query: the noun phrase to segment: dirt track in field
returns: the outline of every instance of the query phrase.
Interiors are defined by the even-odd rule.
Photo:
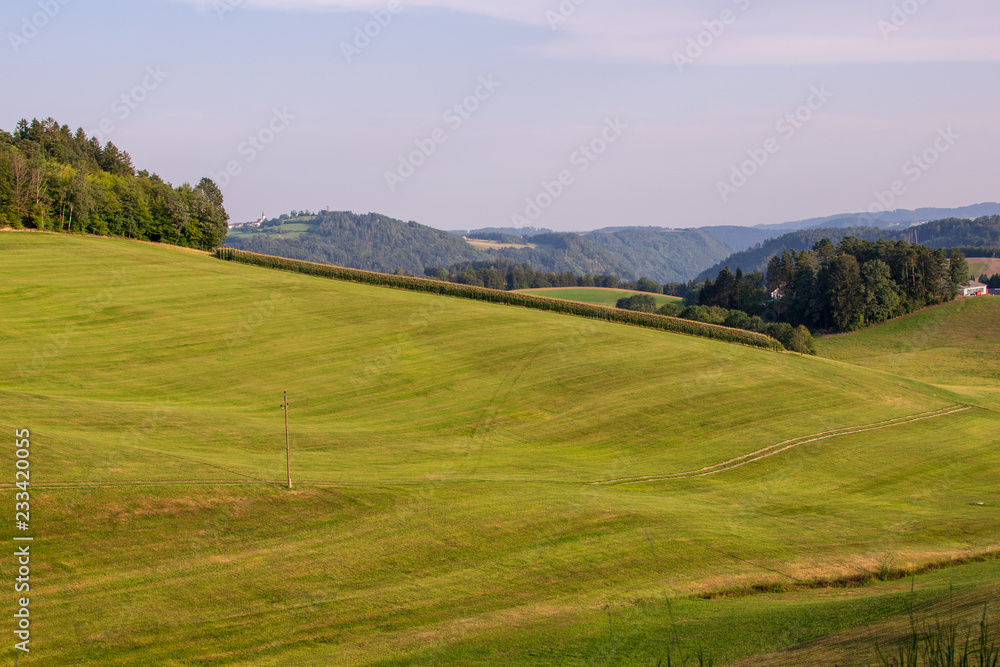
[[[904,425],[925,420],[948,416],[969,410],[972,406],[954,406],[935,411],[902,417],[872,424],[839,429],[808,435],[778,443],[721,463],[691,471],[658,475],[652,475],[594,482],[595,485],[623,485],[662,481],[682,480],[713,475],[732,470],[776,455],[806,444],[838,437],[856,434]]]

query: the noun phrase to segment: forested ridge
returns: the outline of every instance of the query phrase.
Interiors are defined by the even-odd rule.
[[[732,255],[700,274],[698,281],[715,276],[726,266],[740,266],[746,271],[763,271],[772,257],[786,251],[799,251],[808,250],[825,238],[837,243],[848,236],[868,241],[882,240],[915,243],[931,248],[959,248],[971,256],[991,256],[1000,251],[1000,216],[994,215],[974,219],[950,218],[923,223],[903,230],[881,229],[869,227],[818,228],[790,232],[756,245],[752,248]]]
[[[730,326],[740,326],[732,320],[732,311],[740,312],[738,319],[747,323],[753,317],[810,328],[846,332],[877,324],[954,298],[969,279],[969,267],[962,252],[953,251],[950,260],[944,250],[899,241],[866,241],[848,236],[835,246],[828,238],[816,243],[811,250],[783,252],[770,258],[765,275],[757,271],[746,275],[739,266],[735,274],[726,266],[715,279],[707,279],[697,295],[698,307],[730,311],[717,316],[730,318]],[[704,321],[712,321],[711,317],[695,317]]]
[[[305,217],[311,226],[311,232],[296,238],[284,238],[280,236],[280,228],[291,217],[285,216],[265,222],[258,232],[230,237],[227,246],[263,254],[379,272],[422,272],[424,266],[444,264],[479,258],[481,253],[457,236],[413,222],[403,222],[373,213],[361,215],[348,212],[322,212]]]
[[[952,218],[929,222],[912,228],[903,234],[904,238],[912,236],[909,240],[934,248],[976,248],[996,252],[1000,247],[1000,215],[981,217],[973,220],[957,218]]]
[[[204,178],[194,187],[187,183],[175,188],[154,173],[136,170],[129,154],[109,142],[104,145],[78,128],[75,132],[49,118],[45,120],[20,121],[12,134],[0,129],[0,226],[125,237],[209,250],[221,246],[227,235],[228,215],[224,209],[222,192],[211,179]]]
[[[642,276],[665,283],[684,281],[697,274],[704,268],[731,254],[735,249],[709,232],[696,229],[674,230],[636,227],[610,231],[595,231],[584,235],[587,240],[621,259],[631,269],[632,279]]]
[[[472,246],[459,236],[410,221],[405,222],[376,214],[324,211],[315,214],[292,216],[284,215],[266,222],[259,229],[235,234],[226,243],[231,247],[258,253],[379,272],[421,274],[430,267],[446,267],[467,262],[486,261],[528,264],[536,270],[558,273],[612,273],[627,279],[635,279],[634,271],[618,257],[575,233],[546,233],[530,238],[531,247],[483,249]],[[284,238],[280,231],[288,222],[307,225],[310,230],[295,237]],[[493,234],[498,241],[527,241]]]

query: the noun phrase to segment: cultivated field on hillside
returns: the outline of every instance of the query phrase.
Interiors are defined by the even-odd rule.
[[[517,249],[536,248],[539,246],[533,244],[527,244],[507,243],[480,239],[466,238],[466,242],[471,246],[483,249],[498,249],[513,248]]]
[[[987,380],[997,361],[963,365],[942,383],[909,368],[949,367],[952,348],[929,342],[920,360],[890,368],[846,337],[824,341],[824,352],[841,360],[804,357],[520,308],[347,283],[219,261],[207,255],[121,240],[0,232],[0,300],[4,337],[0,366],[0,423],[32,430],[32,518],[38,541],[32,592],[33,664],[170,665],[654,665],[670,649],[674,629],[685,647],[707,646],[720,664],[896,618],[912,603],[935,604],[957,587],[979,597],[999,574],[994,560],[907,581],[886,581],[867,588],[803,590],[747,598],[696,600],[688,596],[760,584],[795,587],[810,579],[875,572],[889,561],[903,568],[994,549],[1000,529],[996,416],[1000,395]],[[283,489],[285,454],[281,396],[289,392],[294,491]],[[775,454],[737,467],[727,463],[762,449]],[[877,358],[889,343],[884,335],[867,346]],[[675,475],[716,467],[725,469],[711,476]],[[3,462],[13,482],[14,456],[10,449]],[[977,312],[955,313],[955,328]]]
[[[974,280],[979,280],[981,275],[994,276],[1000,273],[1000,258],[996,257],[987,257],[983,258],[973,257],[968,258],[969,266],[969,276]]]
[[[1000,258],[968,258],[968,262],[970,270],[970,275],[973,279],[977,279],[983,275],[991,276],[1000,274]]]

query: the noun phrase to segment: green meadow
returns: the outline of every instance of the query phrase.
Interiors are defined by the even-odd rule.
[[[636,295],[648,294],[647,292],[594,288],[542,288],[538,289],[519,290],[523,293],[545,297],[584,302],[598,305],[613,306],[621,299]],[[683,298],[656,294],[650,294],[656,301],[658,307],[671,303],[683,306]]]
[[[907,317],[898,319],[868,330],[820,339],[817,344],[821,356],[859,366],[946,387],[967,396],[967,400],[977,400],[1000,390],[1000,297],[986,296],[958,300],[945,305],[926,309]]]
[[[996,600],[1000,561],[989,560],[859,587],[807,590],[809,581],[916,567],[994,550],[1000,530],[996,409],[1000,408],[995,302],[959,302],[866,332],[821,341],[821,357],[805,357],[545,312],[328,280],[220,261],[202,253],[129,241],[0,231],[0,424],[32,430],[32,665],[655,665],[669,653],[707,649],[718,664],[826,664],[869,658],[873,632],[896,635],[909,609],[969,614]],[[285,489],[283,391],[288,391],[293,489]],[[7,448],[4,493],[14,494],[15,457]],[[763,595],[716,597],[757,585],[775,592]],[[913,346],[898,348],[894,326],[912,336]],[[728,461],[746,461],[713,474],[696,474]],[[14,537],[12,503],[6,538]]]

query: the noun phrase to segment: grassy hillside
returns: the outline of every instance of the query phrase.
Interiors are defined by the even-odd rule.
[[[1000,391],[1000,297],[980,297],[960,300],[928,309],[861,332],[825,338],[818,342],[819,354],[828,358],[940,385],[975,393],[980,390]]]
[[[171,665],[656,664],[670,645],[670,617],[676,613],[684,638],[709,645],[718,659],[734,660],[877,621],[905,609],[904,586],[889,584],[850,595],[795,593],[739,600],[679,601],[676,597],[742,585],[854,574],[891,556],[904,566],[994,547],[1000,522],[994,439],[997,403],[862,367],[529,310],[331,281],[219,261],[199,253],[124,241],[26,233],[0,233],[0,298],[4,353],[0,358],[0,423],[32,430],[32,519],[38,540],[32,594],[33,664]],[[695,471],[798,437],[800,445],[718,475],[619,485],[595,482]],[[281,391],[289,390],[294,492],[274,483],[285,478]],[[988,562],[965,569],[969,587],[996,579],[995,565]],[[926,577],[916,588],[922,602],[941,596],[940,578]],[[900,419],[973,402],[973,409],[916,422]],[[805,436],[854,427],[850,433],[809,442]],[[11,449],[2,461],[14,475]]]
[[[620,299],[639,294],[647,294],[643,292],[597,288],[544,288],[540,289],[521,290],[521,292],[538,296],[563,299],[613,307]],[[668,303],[683,304],[683,299],[678,297],[659,295],[653,295],[659,307]]]

